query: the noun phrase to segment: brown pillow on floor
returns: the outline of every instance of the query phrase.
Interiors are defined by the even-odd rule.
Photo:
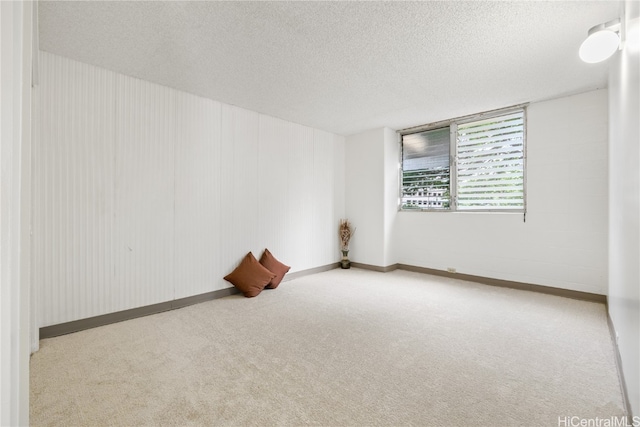
[[[276,275],[260,264],[250,251],[233,271],[223,278],[231,283],[244,294],[245,297],[256,297]]]
[[[284,276],[290,269],[290,267],[284,264],[279,261],[272,255],[268,249],[265,250],[260,259],[260,263],[267,269],[275,274],[275,276],[265,288],[273,289],[277,288]]]

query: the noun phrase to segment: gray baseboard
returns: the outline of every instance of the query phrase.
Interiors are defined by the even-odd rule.
[[[135,308],[78,320],[39,328],[39,338],[44,339],[67,334],[136,318],[154,314],[220,298],[239,293],[237,289],[233,287],[227,288],[193,296]],[[334,269],[339,267],[340,263],[333,263],[327,265],[288,274],[284,277],[283,282],[304,276]]]
[[[127,320],[175,309],[239,293],[237,289],[231,287],[215,291],[170,301],[121,311],[79,320],[39,328],[40,339],[44,339]],[[491,285],[544,293],[571,298],[596,302],[606,303],[606,296],[595,294],[536,285],[455,273],[403,264],[395,264],[384,267],[355,262],[351,262],[352,267],[381,272],[389,272],[397,269],[447,277]],[[287,274],[282,281],[289,281],[297,278],[330,270],[341,267],[339,262]]]
[[[394,264],[389,266],[384,267],[367,264],[355,262],[351,262],[351,266],[355,268],[367,269],[368,270],[382,272],[389,272],[398,269],[398,264]]]
[[[616,330],[608,310],[607,311],[607,320],[615,356],[615,360],[617,372],[619,379],[623,399],[624,409],[627,419],[627,425],[632,426],[633,425],[633,417],[624,374],[622,368],[622,361],[616,336],[617,336]]]
[[[67,334],[132,319],[184,307],[198,303],[240,293],[236,288],[231,287],[223,289],[179,299],[145,306],[92,317],[40,328],[39,333],[40,339],[44,339]]]
[[[295,279],[301,277],[322,272],[327,271],[334,269],[339,268],[340,264],[339,261],[335,263],[329,264],[322,266],[296,272],[286,274],[282,281],[287,281]]]
[[[489,285],[536,292],[576,299],[606,304],[606,296],[592,293],[563,289],[540,285],[517,282],[459,273],[451,273],[447,271],[440,270],[403,264],[396,264],[384,267],[377,266],[355,262],[350,263],[354,268],[360,268],[374,271],[385,272],[392,271],[397,269],[433,275],[468,281]]]

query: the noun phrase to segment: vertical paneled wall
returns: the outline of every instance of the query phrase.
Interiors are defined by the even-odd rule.
[[[118,75],[116,82],[114,181],[114,280],[108,296],[112,300],[115,311],[169,300],[173,298],[174,272],[174,142],[176,138],[175,126],[175,91],[133,78]]]
[[[221,159],[221,105],[213,101],[178,92],[176,96],[176,133],[181,136],[175,140],[175,252],[175,275],[181,282],[175,288],[175,299],[207,292],[211,289],[212,278],[218,278],[222,269],[227,266],[225,262],[233,263],[233,258],[222,260],[221,247],[222,226],[223,174],[221,168],[227,163]]]
[[[38,137],[34,145],[34,185],[33,285],[39,296],[40,327],[204,293],[231,286],[221,278],[233,269],[248,250],[258,257],[266,246],[295,272],[336,262],[339,258],[336,228],[339,217],[344,216],[344,141],[342,137],[206,99],[43,52],[41,56],[41,83],[37,90],[38,112]]]
[[[110,290],[114,285],[114,215],[116,111],[116,75],[101,69],[78,63],[74,63],[53,55],[42,55],[40,66],[40,85],[37,89],[39,111],[35,113],[39,129],[33,147],[33,238],[32,281],[40,306],[39,319],[47,324],[56,323],[56,319],[77,319],[87,317],[97,312],[106,313],[116,309]]]

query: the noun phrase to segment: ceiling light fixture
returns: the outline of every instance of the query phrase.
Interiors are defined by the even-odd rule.
[[[581,45],[579,51],[579,56],[584,62],[591,63],[595,63],[603,61],[611,56],[620,46],[620,19],[613,20],[593,27],[588,31],[588,37]]]

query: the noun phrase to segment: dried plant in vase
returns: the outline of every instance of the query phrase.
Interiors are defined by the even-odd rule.
[[[341,250],[342,251],[341,268],[346,269],[350,269],[350,262],[348,258],[349,247],[349,243],[355,232],[355,229],[352,225],[348,219],[341,219],[339,226],[339,234]]]

